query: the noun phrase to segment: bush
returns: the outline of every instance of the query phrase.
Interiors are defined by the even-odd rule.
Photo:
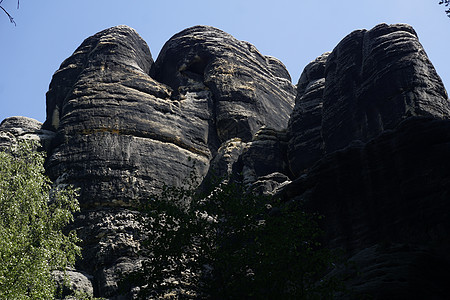
[[[75,189],[69,187],[61,188],[51,188],[51,183],[44,173],[44,155],[40,152],[33,150],[37,147],[29,142],[21,142],[9,152],[0,152],[0,299],[55,299],[56,284],[52,275],[52,271],[58,269],[62,270],[74,264],[76,258],[80,253],[75,233],[64,234],[62,230],[73,218],[72,213],[79,210]]]

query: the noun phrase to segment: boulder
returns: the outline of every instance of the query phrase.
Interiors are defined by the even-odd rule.
[[[51,131],[42,129],[42,123],[34,119],[26,117],[18,116],[10,117],[3,120],[0,124],[0,149],[7,149],[11,146],[17,143],[18,140],[24,140],[35,141],[41,144],[47,149],[50,147],[51,140],[52,140],[55,134]]]
[[[66,300],[79,298],[80,296],[87,298],[94,296],[94,292],[91,280],[92,280],[92,276],[88,275],[84,273],[72,270],[68,270],[64,271],[57,270],[52,273],[58,285],[59,291],[57,291],[61,293],[61,297]]]

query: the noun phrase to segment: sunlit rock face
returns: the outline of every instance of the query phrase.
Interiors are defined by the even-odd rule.
[[[8,151],[11,146],[16,145],[20,140],[33,141],[39,143],[41,143],[44,147],[49,148],[51,142],[55,135],[55,133],[51,131],[42,129],[42,123],[34,119],[26,117],[20,116],[16,116],[12,117],[9,117],[3,120],[0,124],[0,150],[4,150]]]
[[[222,142],[235,137],[250,140],[253,134],[263,125],[279,128],[285,127],[292,109],[295,91],[285,68],[278,60],[261,55],[254,46],[237,40],[230,35],[212,27],[198,26],[182,31],[167,42],[155,65],[146,44],[133,29],[125,26],[118,26],[103,31],[85,40],[72,56],[65,60],[53,77],[47,97],[47,119],[43,127],[58,132],[48,162],[48,171],[53,179],[64,175],[67,181],[82,187],[82,206],[125,206],[152,193],[164,184],[179,185],[193,170],[200,179],[207,173],[210,161]]]
[[[57,137],[50,152],[47,168],[51,177],[55,179],[63,175],[66,181],[73,183],[82,188],[81,205],[86,206],[129,206],[134,201],[144,197],[163,184],[178,184],[181,179],[189,174],[194,163],[198,174],[205,174],[211,154],[207,146],[208,140],[208,121],[209,115],[204,102],[196,102],[193,97],[182,103],[171,99],[172,89],[158,82],[148,75],[153,62],[150,52],[146,44],[133,29],[125,26],[118,26],[101,32],[85,40],[72,56],[65,60],[53,77],[47,97],[47,119],[44,126],[57,132]]]
[[[181,99],[191,92],[202,90],[210,91],[213,101],[211,108],[213,114],[215,130],[220,143],[233,138],[240,138],[246,141],[251,140],[256,131],[264,125],[272,128],[281,129],[286,127],[292,109],[295,92],[290,76],[283,64],[275,58],[263,55],[250,43],[237,40],[230,35],[216,28],[208,26],[196,26],[182,31],[174,36],[164,45],[152,71],[156,79],[170,86]]]
[[[86,39],[54,74],[47,96],[47,119],[42,127],[56,134],[49,148],[46,168],[50,177],[60,183],[70,183],[80,188],[80,203],[83,209],[74,226],[83,238],[84,260],[79,263],[79,268],[92,275],[95,294],[111,297],[117,292],[117,272],[127,271],[139,265],[138,249],[140,237],[138,233],[137,214],[132,207],[158,192],[164,184],[178,186],[193,173],[200,180],[208,173],[210,165],[222,143],[237,139],[247,142],[251,141],[254,134],[263,126],[280,129],[286,128],[294,103],[295,89],[283,64],[275,58],[262,55],[253,45],[238,40],[223,31],[207,26],[197,26],[178,33],[167,42],[155,63],[147,45],[132,27],[118,26],[100,32]]]

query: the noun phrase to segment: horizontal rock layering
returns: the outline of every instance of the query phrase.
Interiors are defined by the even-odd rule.
[[[103,31],[85,40],[72,56],[65,60],[53,77],[47,97],[47,119],[43,127],[57,132],[48,163],[49,174],[54,179],[64,175],[67,181],[82,186],[82,206],[131,206],[133,201],[146,197],[164,184],[178,185],[194,170],[200,179],[207,173],[210,161],[223,141],[236,137],[248,141],[263,124],[280,129],[285,128],[293,106],[295,92],[286,69],[278,60],[261,55],[254,47],[212,27],[198,26],[182,31],[167,42],[155,64],[146,44],[133,29],[125,26],[118,26]]]
[[[450,293],[444,271],[450,264],[449,250],[450,140],[450,104],[443,85],[411,26],[381,24],[370,30],[358,30],[345,37],[332,52],[324,53],[305,67],[296,87],[292,85],[289,73],[279,60],[262,54],[252,45],[213,27],[197,26],[181,31],[166,42],[155,63],[147,45],[134,30],[126,26],[112,27],[87,38],[54,74],[47,96],[47,118],[44,124],[22,117],[7,118],[0,124],[0,147],[4,148],[20,139],[40,139],[48,151],[47,170],[51,179],[80,186],[82,211],[73,225],[83,240],[83,257],[71,277],[82,278],[84,289],[110,299],[129,299],[133,293],[120,294],[117,289],[118,273],[140,267],[139,244],[142,233],[134,205],[157,191],[165,184],[179,186],[193,171],[198,180],[212,174],[236,176],[257,192],[277,195],[288,201],[302,201],[311,209],[325,216],[323,223],[327,246],[344,249],[349,262],[357,266],[363,275],[347,270],[333,270],[349,275],[345,283],[355,296],[369,296],[380,299],[444,297]]]

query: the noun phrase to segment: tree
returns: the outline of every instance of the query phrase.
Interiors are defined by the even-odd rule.
[[[69,186],[63,187],[52,187],[51,183],[45,175],[43,165],[45,155],[35,150],[36,146],[29,142],[20,142],[8,152],[0,151],[0,299],[55,299],[56,284],[51,272],[57,269],[63,270],[74,264],[76,258],[80,253],[80,249],[76,244],[78,240],[73,232],[65,234],[62,229],[74,219],[72,213],[80,209],[76,199],[77,191]]]
[[[14,19],[5,8],[1,5],[3,2],[3,0],[0,0],[0,7],[8,17],[11,23],[13,23],[15,26],[16,24],[15,22]],[[19,1],[21,0],[18,0],[17,3],[17,9],[18,9],[20,4]]]
[[[339,285],[335,279],[320,280],[336,259],[332,251],[320,245],[321,231],[318,226],[319,216],[304,211],[298,203],[281,203],[276,199],[247,192],[241,183],[224,181],[213,185],[209,192],[201,194],[194,192],[194,183],[187,187],[165,187],[162,193],[151,198],[143,207],[148,238],[144,244],[142,254],[147,257],[141,269],[127,277],[128,282],[139,283],[142,287],[140,293],[141,298],[167,296],[176,294],[181,298],[240,299],[329,299]]]
[[[442,0],[438,3],[441,5],[444,4],[447,8],[450,5],[450,0]],[[445,9],[447,10],[445,11],[448,17],[450,17],[450,8],[448,8],[449,9]]]

